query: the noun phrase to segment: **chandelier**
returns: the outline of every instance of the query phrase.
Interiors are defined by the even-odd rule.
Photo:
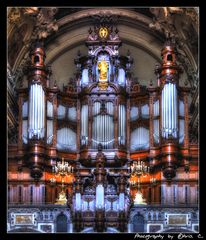
[[[141,176],[146,174],[149,173],[150,169],[148,166],[146,166],[144,162],[138,159],[137,163],[135,160],[131,166],[131,175],[139,177],[138,178],[138,183],[135,182],[137,181],[130,181],[130,185],[134,187],[135,186],[137,185],[137,189],[138,189],[134,199],[134,204],[146,204],[146,202],[144,198],[143,199],[143,194],[141,192],[140,182],[140,178]]]
[[[68,164],[68,162],[65,163],[64,160],[64,158],[62,158],[62,162],[58,162],[56,166],[53,166],[53,172],[56,174],[62,176],[60,177],[64,177],[72,173],[73,173],[73,167]]]
[[[136,161],[132,163],[134,164],[131,165],[131,175],[137,176],[139,177],[145,174],[149,173],[150,168],[148,166],[147,167],[143,161],[138,160],[136,163]]]
[[[69,175],[69,174],[73,173],[73,167],[66,162],[65,163],[64,158],[62,158],[62,161],[57,163],[56,165],[52,167],[52,170],[53,174],[61,176],[61,183],[62,181],[61,189],[62,189],[59,195],[55,204],[64,205],[68,204],[67,203],[66,193],[65,193],[64,189],[65,185],[64,184],[64,180],[65,176]],[[53,178],[50,179],[51,183],[52,184],[53,184],[57,181]]]

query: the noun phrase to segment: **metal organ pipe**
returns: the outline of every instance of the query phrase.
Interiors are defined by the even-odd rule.
[[[172,121],[171,128],[173,131],[174,127],[174,89],[172,85],[172,93],[171,106],[172,104],[171,109],[171,115]]]
[[[39,84],[37,88],[38,88],[38,93],[39,97],[38,95],[39,99],[38,97],[39,112],[37,109],[38,119],[38,127],[37,128],[39,137],[40,137],[40,133],[41,129],[40,130],[41,120],[41,114],[42,110],[41,101],[41,92],[39,86]]]
[[[125,119],[126,119],[125,116],[126,112],[125,107],[124,105],[119,105],[119,115],[118,113],[119,117],[119,144],[125,144]]]
[[[36,110],[36,120],[37,118],[36,125],[36,131],[38,139],[39,137],[39,130],[38,132],[39,128],[39,125],[40,119],[39,115],[40,111],[38,111],[38,108],[40,104],[39,103],[40,98],[39,94],[39,90],[38,85],[36,85],[36,89],[37,99],[36,97],[37,105],[36,103],[37,107],[35,108]]]
[[[169,134],[173,134],[172,135],[175,139],[177,136],[177,95],[176,88],[175,84],[170,83],[166,83],[164,87],[162,93],[162,136],[166,138],[168,138]]]
[[[84,105],[82,106],[81,115],[81,135],[83,138],[81,142],[82,145],[87,144],[88,132],[88,105]]]
[[[122,105],[120,105],[120,118],[121,126],[120,124],[121,133],[121,137],[120,135],[121,139],[120,142],[121,140],[121,145],[122,143],[122,138],[123,130],[122,126],[123,128],[122,124],[123,126],[122,119],[123,121],[122,116]]]
[[[156,119],[153,120],[154,132],[153,134],[155,143],[159,143],[159,119],[160,118]],[[158,100],[154,103],[153,107],[154,105],[154,117],[159,117],[159,100]]]
[[[174,125],[175,133],[175,137],[177,137],[178,126],[177,123],[177,94],[176,87],[174,84]]]
[[[37,111],[36,113],[37,108],[35,106],[35,101],[34,94],[36,91],[37,86],[35,83],[33,91],[33,99],[32,99],[34,107],[34,112],[33,119],[34,129],[38,128],[37,127],[36,124],[37,126],[36,121],[38,120],[37,117],[35,122],[35,116],[37,116]],[[36,104],[38,104],[38,95],[37,97]],[[33,133],[36,134],[36,132]]]
[[[40,114],[39,121],[39,126],[41,126],[42,122],[43,109],[42,108],[42,101],[41,100],[39,101],[40,109],[39,114],[40,112],[39,116]],[[43,99],[43,96],[40,88],[39,86],[40,99]],[[42,129],[40,127],[39,131],[39,135],[41,135],[41,133]]]
[[[165,128],[164,130],[165,122],[164,124],[165,120],[165,111],[163,111],[163,107],[165,106],[165,91],[162,91],[162,136],[165,137]]]
[[[92,136],[92,145],[95,149],[97,148],[99,143],[101,143],[104,149],[107,149],[112,147],[113,145],[113,136],[114,126],[112,117],[108,114],[113,114],[113,105],[111,102],[107,102],[106,104],[107,114],[100,114],[100,103],[98,102],[96,102],[93,107],[93,114],[97,116],[94,116],[92,131],[93,131]]]
[[[168,85],[166,85],[165,91],[166,89],[165,96],[165,109],[166,113],[165,124],[165,130],[166,138],[168,138],[168,106],[167,108],[168,104],[167,102],[168,100]]]
[[[32,84],[30,88],[29,99],[29,136],[30,140],[34,135],[36,135],[38,139],[43,138],[44,136],[45,121],[44,123],[45,115],[45,99],[44,92],[42,86],[35,83],[36,84]]]

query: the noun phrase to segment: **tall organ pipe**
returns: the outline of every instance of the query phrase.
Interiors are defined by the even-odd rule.
[[[119,105],[119,128],[118,126],[119,132],[119,144],[125,144],[125,137],[126,133],[125,130],[126,132],[125,125],[126,127],[125,123],[126,115],[125,117],[126,113],[125,106],[123,105]]]
[[[88,105],[83,105],[81,111],[81,135],[83,138],[81,142],[82,145],[87,144],[88,132]]]
[[[175,84],[171,83],[167,83],[164,87],[162,93],[162,136],[167,139],[170,134],[175,138],[177,137],[177,128],[178,130],[177,123],[177,95],[176,88]]]
[[[33,136],[36,136],[38,140],[39,139],[44,137],[45,121],[45,111],[44,113],[45,103],[44,91],[42,87],[42,86],[36,83],[31,85],[29,95],[29,136],[30,140]]]

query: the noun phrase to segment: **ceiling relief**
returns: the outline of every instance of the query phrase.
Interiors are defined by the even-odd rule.
[[[58,26],[55,19],[54,18],[55,14],[58,12],[58,8],[54,7],[43,8],[35,7],[27,7],[25,8],[12,8],[9,13],[8,15],[8,19],[9,23],[17,25],[23,20],[25,20],[28,18],[34,22],[34,30],[32,36],[32,38],[37,39],[43,39],[47,38],[50,34],[57,31],[58,30]]]

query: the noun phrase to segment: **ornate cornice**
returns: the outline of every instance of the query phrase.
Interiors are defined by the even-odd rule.
[[[153,22],[149,24],[149,27],[154,30],[160,32],[164,34],[166,38],[171,37],[175,41],[176,47],[178,52],[177,59],[183,66],[188,76],[188,79],[192,88],[195,89],[198,84],[198,73],[197,64],[194,60],[194,55],[191,51],[190,41],[194,40],[195,36],[192,36],[192,39],[185,39],[184,34],[178,32],[177,25],[176,17],[179,16],[184,17],[184,20],[187,24],[187,29],[184,31],[190,31],[189,26],[191,24],[195,24],[195,28],[196,32],[195,33],[197,36],[196,41],[198,37],[198,33],[197,29],[199,17],[198,12],[193,8],[169,7],[161,7],[159,8],[150,8],[151,13],[154,15]],[[195,42],[195,46],[198,46],[198,42]]]
[[[58,8],[54,7],[43,8],[35,7],[22,7],[16,8],[18,7],[9,8],[8,19],[9,24],[18,26],[22,21],[26,21],[27,19],[28,18],[33,21],[34,25],[34,29],[31,38],[36,40],[37,39],[43,39],[47,38],[50,34],[57,31],[58,30],[58,26],[54,17],[58,10]]]

